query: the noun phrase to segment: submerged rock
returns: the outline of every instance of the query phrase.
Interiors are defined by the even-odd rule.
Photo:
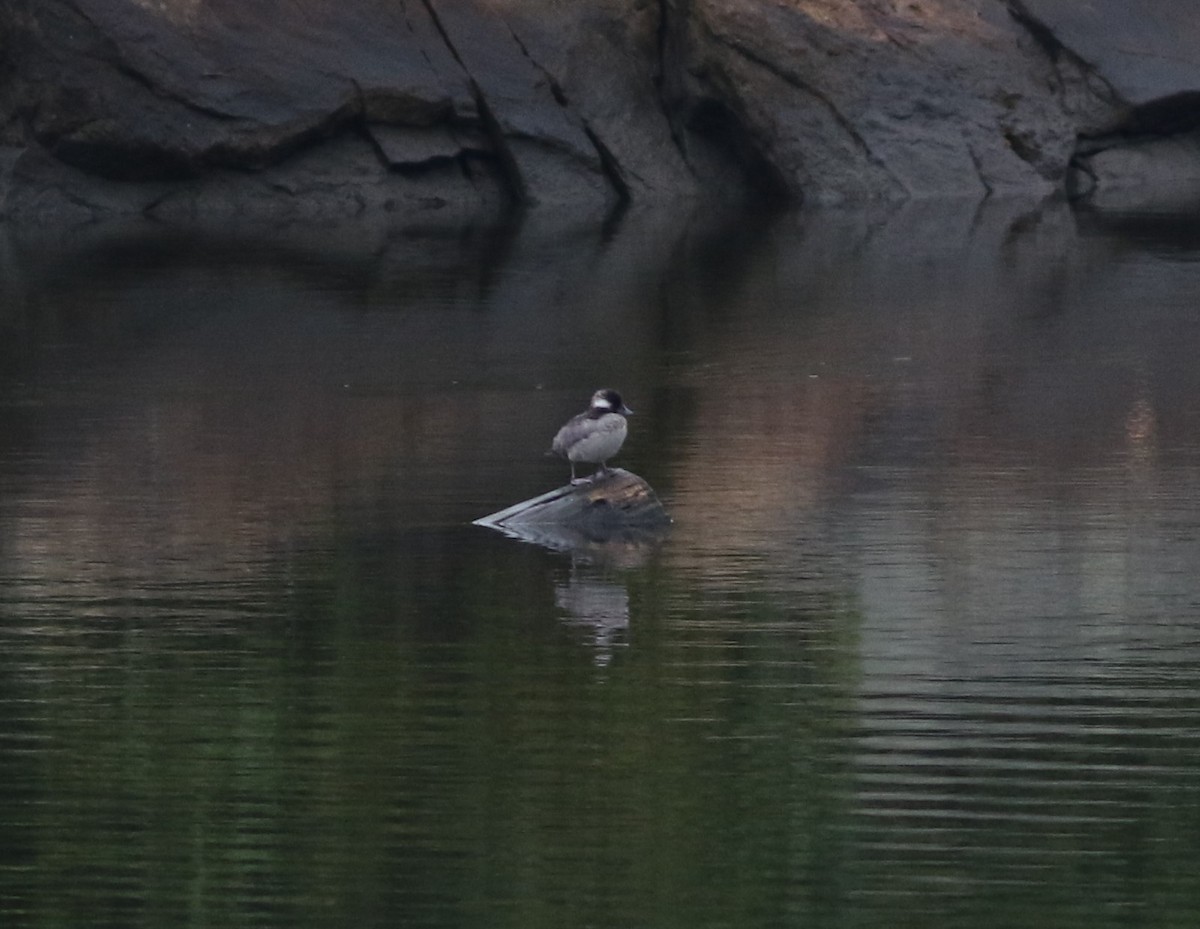
[[[474,525],[497,530],[513,538],[558,551],[570,552],[589,560],[630,567],[645,560],[665,538],[671,521],[654,491],[640,476],[616,467],[586,483],[564,486],[475,520]]]

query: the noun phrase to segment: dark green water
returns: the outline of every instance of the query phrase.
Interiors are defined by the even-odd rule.
[[[632,216],[604,231],[535,220],[518,229],[392,234],[360,229],[208,239],[151,227],[3,238],[0,322],[0,925],[7,927],[520,927],[1197,926],[1200,913],[1200,220],[1176,216],[1102,217],[994,206],[719,223]],[[599,546],[573,555],[506,538],[469,521],[563,482],[567,467],[541,455],[558,425],[599,386],[617,386],[637,413],[619,463],[648,478],[676,521],[660,544]]]

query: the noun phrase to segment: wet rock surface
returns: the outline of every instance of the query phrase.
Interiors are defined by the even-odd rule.
[[[670,203],[703,197],[788,203],[1000,194],[1106,196],[1145,188],[1169,199],[1175,183],[1195,187],[1195,132],[1200,123],[1200,26],[1184,0],[1157,0],[1136,6],[1105,0],[1083,5],[1062,0],[605,0],[579,5],[543,0],[357,0],[297,0],[284,6],[252,0],[0,0],[0,40],[13,52],[0,67],[0,210],[9,217],[73,221],[126,212],[182,221],[237,216],[287,220],[375,213],[400,219],[494,216],[515,205],[568,205],[582,216],[606,217],[626,203]]]

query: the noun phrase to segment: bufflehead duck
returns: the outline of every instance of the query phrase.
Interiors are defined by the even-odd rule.
[[[571,485],[586,483],[607,471],[606,461],[619,451],[626,437],[627,425],[625,417],[634,413],[625,406],[619,393],[610,389],[600,389],[592,397],[588,410],[573,417],[560,429],[553,440],[551,452],[567,459],[571,465]],[[577,462],[600,464],[600,469],[590,478],[576,478],[575,467]]]

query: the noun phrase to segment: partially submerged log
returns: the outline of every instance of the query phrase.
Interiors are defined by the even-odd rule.
[[[476,520],[473,524],[499,530],[509,535],[557,549],[573,549],[595,542],[649,540],[661,537],[670,520],[652,488],[640,477],[619,467],[588,483],[561,487]]]

